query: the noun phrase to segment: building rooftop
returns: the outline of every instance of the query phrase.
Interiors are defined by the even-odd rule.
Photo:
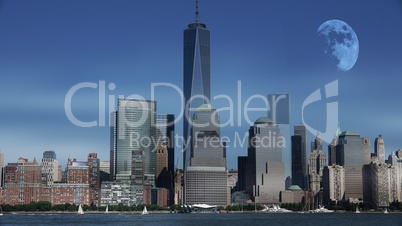
[[[342,132],[340,127],[340,123],[338,123],[336,134],[336,136],[338,136],[339,138],[339,136]]]
[[[341,133],[340,136],[361,136],[355,131],[345,131]]]
[[[270,119],[266,117],[261,117],[257,119],[254,124],[273,124],[273,121]]]
[[[211,106],[213,105],[208,104],[204,104],[202,105],[195,110],[198,111],[209,111],[215,109]]]
[[[187,169],[187,171],[226,171],[226,168],[224,167],[218,167],[202,166],[188,166]]]
[[[292,185],[286,190],[297,191],[302,191],[302,189],[297,185]]]

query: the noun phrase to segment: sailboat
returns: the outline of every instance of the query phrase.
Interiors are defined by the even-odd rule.
[[[361,213],[359,210],[358,206],[356,206],[355,214],[356,213]]]
[[[388,209],[386,208],[384,212],[384,214],[388,214]]]
[[[144,208],[141,214],[142,215],[148,214],[148,212],[146,206],[144,206]]]
[[[84,214],[81,204],[80,203],[77,214],[81,215]]]
[[[107,205],[105,212],[105,214],[108,214],[108,207]]]

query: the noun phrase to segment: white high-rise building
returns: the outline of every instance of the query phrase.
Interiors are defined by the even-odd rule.
[[[42,169],[42,174],[45,174],[46,176],[46,184],[47,186],[51,186],[54,182],[57,182],[61,180],[61,178],[59,178],[59,166],[58,161],[56,158],[56,156],[55,151],[51,150],[52,151],[45,151],[43,154],[42,163],[41,161]]]
[[[343,166],[336,165],[332,165],[330,166],[325,166],[323,172],[323,199],[325,204],[334,203],[336,204],[337,202],[342,201],[344,200],[345,190],[345,171],[343,167]]]
[[[372,162],[372,163],[364,165],[363,170],[363,201],[372,203],[377,208],[381,208],[388,207],[390,203],[397,200],[401,201],[401,186],[400,179],[401,181],[399,170],[396,166],[393,166],[383,163]]]

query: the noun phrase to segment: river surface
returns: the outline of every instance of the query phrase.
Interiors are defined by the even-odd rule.
[[[351,213],[315,213],[311,214],[291,213],[254,213],[204,214],[200,213],[178,214],[166,214],[152,213],[147,215],[133,214],[86,214],[82,215],[70,214],[19,214],[5,214],[0,217],[0,225],[120,225],[153,225],[157,226],[166,225],[223,225],[240,226],[287,225],[365,225],[402,225],[402,213],[391,213],[387,214],[379,213],[363,213],[359,214]]]

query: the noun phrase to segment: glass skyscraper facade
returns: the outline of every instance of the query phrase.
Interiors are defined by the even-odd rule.
[[[369,145],[369,140],[360,137],[358,133],[351,131],[345,131],[339,135],[339,139],[336,148],[336,163],[344,167],[345,173],[345,198],[346,200],[350,198],[359,199],[363,199],[362,176],[362,170],[365,163],[365,146]]]
[[[307,189],[308,185],[307,158],[307,130],[304,124],[299,125],[294,125],[294,136],[292,136],[292,155],[297,155],[292,157],[292,184],[299,185],[303,189]],[[299,136],[301,138],[296,138]]]
[[[261,117],[255,121],[254,125],[250,127],[249,131],[248,148],[248,156],[246,170],[246,191],[250,197],[253,197],[254,201],[258,203],[279,203],[280,190],[281,191],[285,190],[285,167],[282,161],[282,149],[283,141],[278,126],[272,122],[272,120],[265,117]]]
[[[185,139],[184,150],[183,168],[185,169],[190,164],[191,152],[191,147],[185,144],[191,144],[191,126],[190,122],[195,110],[210,99],[210,31],[207,29],[205,24],[198,22],[198,9],[196,13],[197,17],[196,23],[190,23],[184,33],[183,69],[183,83],[185,107],[184,111],[183,130],[183,134]]]
[[[113,170],[114,175],[113,179],[120,180],[128,180],[132,179],[132,165],[133,153],[138,153],[139,150],[144,156],[144,175],[155,175],[156,167],[156,154],[155,150],[156,132],[156,102],[152,101],[133,99],[118,99],[118,111],[112,114],[112,122],[114,122],[111,129],[111,174]]]

